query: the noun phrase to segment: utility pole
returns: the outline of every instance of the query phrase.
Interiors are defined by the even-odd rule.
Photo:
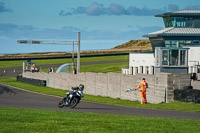
[[[80,73],[80,32],[78,32],[78,45],[77,43],[78,47],[77,60],[77,73]]]
[[[74,69],[74,65],[75,67],[74,60],[74,43],[73,41],[73,45],[72,56],[72,72]]]

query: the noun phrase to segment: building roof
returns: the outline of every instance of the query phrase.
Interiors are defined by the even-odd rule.
[[[144,37],[151,37],[166,36],[200,36],[200,28],[182,28],[172,27],[168,27],[170,28],[166,28],[162,30],[150,33],[143,36]]]
[[[174,16],[200,16],[200,10],[178,10],[180,11],[169,12],[161,14],[155,15],[157,17]]]

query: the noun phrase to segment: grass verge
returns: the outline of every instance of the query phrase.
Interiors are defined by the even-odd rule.
[[[161,118],[139,117],[132,116],[116,115],[101,114],[87,113],[73,112],[55,111],[51,111],[31,109],[21,109],[0,107],[0,132],[4,133],[8,132],[23,133],[35,133],[33,132],[42,133],[60,133],[64,132],[83,133],[114,133],[112,132],[118,133],[122,133],[145,132],[160,132],[158,133],[167,132],[181,132],[185,133],[198,132],[200,131],[200,122],[196,120],[187,120],[177,119]]]
[[[89,72],[102,73],[106,73],[110,72],[121,73],[121,68],[124,67],[128,67],[128,62],[123,62],[121,63],[116,63],[100,64],[86,65],[82,65],[80,69],[82,73],[83,72]],[[44,69],[41,69],[40,72],[46,72],[46,74],[49,70],[48,68]],[[55,71],[59,68],[55,67],[57,68],[54,68],[54,72]]]
[[[93,102],[110,104],[115,105],[133,107],[147,108],[156,109],[172,110],[183,111],[196,112],[200,112],[200,104],[189,103],[181,102],[177,101],[169,103],[153,104],[151,104],[141,105],[140,102],[136,101],[123,100],[119,99],[115,99],[107,97],[96,96],[88,95],[85,94],[83,100]],[[46,87],[36,86],[19,82],[17,82],[15,78],[2,78],[1,76],[0,80],[0,84],[1,83],[13,86],[27,90],[44,94],[59,96],[63,97],[64,96],[66,91],[64,90],[57,89]]]
[[[119,63],[115,63],[101,64],[86,65],[82,65],[80,69],[82,73],[83,72],[88,72],[103,73],[113,72],[116,73],[121,73],[121,68],[124,67],[128,67],[129,63],[127,62],[123,62]]]
[[[103,61],[119,60],[128,60],[129,58],[129,56],[127,55],[119,55],[117,56],[109,56],[93,57],[89,57],[81,58],[81,62],[88,62]],[[42,65],[55,64],[59,64],[72,63],[72,59],[70,58],[68,59],[54,59],[38,60],[32,60],[32,62],[36,62],[36,65]],[[0,68],[18,67],[22,66],[23,61],[0,61]],[[76,58],[75,61],[76,63]]]

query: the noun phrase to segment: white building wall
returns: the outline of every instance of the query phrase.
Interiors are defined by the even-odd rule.
[[[154,53],[129,53],[129,67],[133,67],[146,66],[155,66],[155,62]]]
[[[129,74],[131,74],[135,75],[136,73],[140,73],[147,74],[146,69],[148,69],[148,73],[151,74],[153,70],[151,70],[153,65],[154,67],[155,65],[155,60],[154,53],[129,53]],[[198,73],[199,71],[199,66],[196,65],[200,65],[200,47],[189,46],[191,47],[186,47],[184,48],[189,48],[188,53],[188,73]]]
[[[199,65],[200,65],[199,62],[200,64],[200,47],[187,47],[190,48],[188,52],[188,66]]]

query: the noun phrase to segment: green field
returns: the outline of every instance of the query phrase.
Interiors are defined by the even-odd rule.
[[[127,55],[121,55],[119,56],[107,56],[97,57],[93,57],[81,58],[81,62],[88,62],[103,61],[119,60],[128,60],[129,58],[129,56]],[[72,63],[72,59],[71,58],[69,59],[53,59],[37,60],[32,60],[32,62],[36,62],[36,65],[40,65],[55,64],[59,64]],[[0,61],[0,68],[16,67],[18,67],[22,66],[23,61]],[[76,62],[76,59],[75,60]]]
[[[124,67],[128,67],[129,63],[128,65],[128,62],[123,62],[119,63],[115,63],[99,64],[85,65],[81,65],[80,68],[81,72],[89,72],[102,73],[106,73],[110,72],[121,73],[121,68]],[[40,72],[46,72],[46,73],[50,70],[47,68],[43,69],[41,69]],[[58,70],[57,69],[57,68],[58,67],[54,68],[54,71]]]
[[[115,105],[133,107],[147,108],[156,109],[174,110],[181,111],[200,112],[200,104],[189,103],[181,102],[177,101],[169,103],[151,104],[141,105],[140,102],[136,101],[123,100],[119,99],[115,99],[107,97],[96,96],[88,95],[85,94],[83,100],[88,101],[100,103],[112,104]],[[36,86],[19,82],[17,82],[15,78],[2,78],[1,76],[0,80],[0,84],[1,83],[13,86],[27,90],[40,93],[52,95],[64,97],[66,91],[64,90],[57,89],[46,87]]]
[[[0,107],[0,132],[3,133],[67,133],[110,133],[129,133],[140,132],[145,133],[152,132],[167,133],[165,132],[172,133],[180,133],[178,132],[185,133],[198,133],[200,130],[200,121],[194,120],[171,119],[165,118],[136,117],[132,116],[116,115],[98,114],[92,113],[67,112],[61,111],[50,111],[31,109],[21,109]]]
[[[121,73],[121,68],[124,67],[128,67],[129,63],[127,62],[122,62],[120,63],[114,63],[102,64],[86,65],[82,65],[80,68],[81,72],[91,72],[100,73],[98,72],[102,73],[106,73],[110,72]]]
[[[90,113],[66,112],[62,111],[53,111],[30,109],[20,109],[14,108],[0,107],[0,133],[60,133],[64,132],[81,133],[117,133],[152,132],[177,133],[181,132],[186,133],[200,133],[200,121],[194,120],[171,119],[167,118],[136,117],[133,116],[117,115],[100,114]],[[84,95],[83,101],[88,101],[123,106],[132,107],[149,108],[154,109],[175,110],[179,111],[200,112],[200,104],[189,103],[179,102],[177,101],[169,103],[153,104],[142,105],[137,101],[131,101],[127,100],[115,99],[107,97]],[[63,97],[67,91],[64,90],[57,89],[46,87],[36,86],[19,82],[16,81],[16,78],[12,78],[0,77],[0,83],[6,84],[27,90],[35,92]],[[105,64],[85,65],[81,66],[81,72],[100,72],[104,73],[111,72],[121,72],[121,67],[128,67],[128,62],[123,63],[113,63]],[[81,62],[107,61],[108,60],[121,60],[128,59],[128,55],[126,56],[95,57],[85,58],[81,58]],[[71,63],[71,59],[58,59],[54,60],[36,60],[38,65],[51,64],[63,64],[68,62]],[[0,68],[7,67],[14,67],[22,65],[22,61],[8,61],[4,62],[0,61]]]

